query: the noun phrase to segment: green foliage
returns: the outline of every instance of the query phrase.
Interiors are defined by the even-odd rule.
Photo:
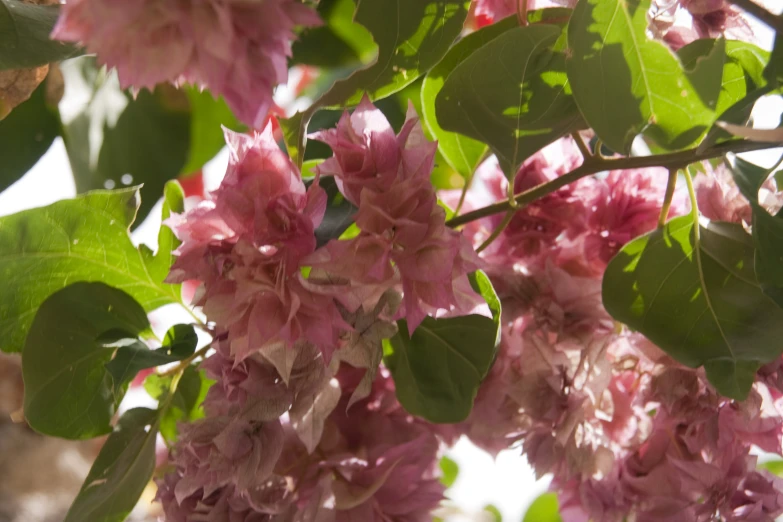
[[[713,122],[725,58],[724,41],[717,41],[710,52],[697,62],[692,69],[684,68],[675,55],[661,42],[649,39],[647,35],[649,0],[582,0],[577,5],[568,28],[569,57],[565,63],[576,101],[587,123],[608,146],[616,151],[629,154],[633,139],[642,131],[656,141],[659,146],[669,150],[685,148],[697,142]]]
[[[79,281],[100,281],[127,292],[148,311],[168,303],[180,302],[178,287],[163,282],[172,258],[171,249],[177,246],[170,231],[161,229],[159,253],[154,257],[147,248],[135,249],[127,232],[137,212],[138,190],[133,188],[109,192],[97,191],[69,200],[60,201],[48,206],[0,218],[0,294],[0,348],[7,352],[21,351],[25,337],[38,307],[49,295],[71,283]],[[181,210],[181,190],[174,184],[170,190],[179,193],[179,200],[172,196],[169,203]]]
[[[144,309],[128,294],[101,283],[78,282],[68,286],[51,295],[39,308],[27,338],[22,360],[25,388],[24,412],[29,425],[41,433],[71,439],[91,438],[111,431],[110,423],[124,392],[123,387],[114,385],[111,373],[104,367],[111,360],[115,350],[110,343],[120,337],[138,340],[138,336],[150,328]]]
[[[292,51],[293,55],[292,63],[311,65],[321,67],[344,67],[362,63],[371,59],[376,49],[372,36],[363,26],[353,21],[353,17],[355,10],[355,4],[353,0],[321,0],[318,4],[318,13],[325,24],[304,31],[293,45]]]
[[[603,302],[608,312],[616,319],[639,331],[679,362],[691,367],[704,366],[709,380],[721,394],[742,401],[749,391],[756,371],[761,365],[780,356],[782,348],[779,341],[783,333],[783,311],[772,303],[762,291],[753,269],[755,251],[752,240],[739,225],[716,222],[696,229],[692,215],[672,219],[665,227],[629,242],[608,265],[603,280]]]
[[[530,506],[524,516],[522,522],[563,522],[559,514],[559,508],[557,496],[553,493],[544,493],[537,497]]]
[[[460,32],[467,14],[469,2],[465,0],[359,0],[354,20],[369,31],[378,47],[378,56],[372,65],[356,72],[346,79],[337,81],[315,104],[319,107],[339,108],[357,104],[365,93],[373,100],[381,99],[398,91],[413,82],[441,59]]]
[[[439,466],[441,473],[440,482],[447,488],[451,487],[456,480],[459,474],[459,466],[455,461],[444,455],[439,462]]]
[[[8,116],[0,121],[0,158],[2,158],[2,167],[0,167],[0,192],[22,177],[46,152],[59,134],[60,122],[56,107],[51,107],[46,101],[46,85],[49,80],[45,79],[32,94],[30,98],[12,110]]]
[[[182,373],[173,396],[169,399],[173,376],[167,375],[151,374],[145,379],[144,387],[148,394],[159,401],[164,406],[160,413],[159,430],[165,440],[169,442],[176,440],[178,423],[192,421],[204,417],[202,404],[210,387],[214,381],[209,380],[204,373],[195,366],[188,366]]]
[[[546,24],[537,24],[508,30],[471,54],[453,69],[436,98],[435,107],[438,121],[443,129],[460,133],[488,144],[497,157],[505,173],[511,177],[523,161],[544,146],[572,131],[582,127],[582,120],[572,96],[565,72],[565,53],[554,48],[563,31],[560,26]]]
[[[484,506],[483,511],[492,517],[492,522],[502,522],[503,518],[501,513],[499,509],[495,506],[491,504]]]
[[[463,421],[470,413],[479,386],[487,374],[495,358],[499,336],[500,309],[497,297],[487,277],[481,271],[475,274],[475,282],[493,313],[493,318],[475,315],[436,319],[427,316],[411,336],[405,320],[398,320],[398,333],[385,343],[385,363],[391,372],[395,382],[397,398],[408,412],[436,423],[451,423]]]
[[[327,195],[327,205],[323,220],[315,231],[317,246],[322,246],[329,242],[329,240],[338,238],[353,224],[354,216],[357,208],[340,193],[333,177],[327,177],[320,180],[320,185],[325,191]]]
[[[783,307],[783,245],[783,212],[779,212],[773,216],[759,204],[759,190],[771,173],[770,169],[765,169],[746,161],[741,158],[736,158],[733,173],[734,179],[741,192],[750,202],[753,214],[752,225],[752,232],[754,244],[756,249],[754,261],[756,275],[762,290],[780,306]]]
[[[83,54],[82,50],[75,46],[61,42],[52,41],[49,37],[59,14],[59,6],[48,6],[36,5],[16,0],[0,0],[0,70],[35,67],[62,60]]]
[[[121,91],[116,74],[108,74],[103,70],[93,70],[95,66],[86,61],[79,65],[84,79],[92,89],[91,98],[84,110],[64,125],[64,137],[77,189],[81,193],[92,190],[142,184],[141,193],[142,199],[137,218],[140,224],[162,193],[166,181],[176,178],[182,171],[189,157],[191,133],[191,120],[187,95],[169,86],[160,86],[153,92],[142,90],[134,98],[130,93]],[[73,79],[76,74],[69,74],[68,78]],[[203,147],[207,144],[196,143]]]
[[[207,91],[202,91],[194,87],[184,89],[188,99],[190,110],[190,127],[189,150],[186,163],[181,169],[181,173],[187,175],[197,172],[209,161],[226,145],[222,126],[237,131],[244,131],[246,127],[238,121],[222,98],[216,99]]]
[[[103,446],[78,495],[67,514],[64,522],[112,522],[124,520],[135,506],[145,488],[151,479],[155,466],[155,446],[158,424],[157,412],[146,408],[135,408],[126,412]]]

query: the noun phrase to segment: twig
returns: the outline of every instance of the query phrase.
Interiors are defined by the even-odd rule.
[[[783,16],[776,15],[769,11],[764,7],[756,3],[752,0],[730,0],[730,2],[753,16],[771,28],[778,31],[783,30]]]
[[[673,168],[669,170],[669,176],[665,193],[664,200],[659,217],[658,224],[658,228],[663,228],[667,220],[673,197],[677,179],[678,169]]]
[[[577,130],[571,133],[572,140],[573,139],[582,155],[585,161],[594,156],[584,141],[581,135]]]
[[[694,148],[678,152],[665,154],[636,157],[612,158],[596,158],[592,161],[584,163],[579,167],[562,176],[516,195],[513,202],[518,206],[523,206],[580,179],[602,171],[636,169],[656,166],[679,169],[696,162],[722,156],[728,153],[739,153],[772,148],[780,146],[772,143],[763,143],[743,140],[724,142],[702,152]],[[506,200],[453,218],[445,223],[450,227],[454,228],[485,217],[511,210],[513,206]]]

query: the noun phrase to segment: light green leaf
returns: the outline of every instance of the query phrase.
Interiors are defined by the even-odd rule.
[[[35,67],[81,55],[85,52],[74,45],[51,40],[49,36],[58,18],[60,6],[49,6],[37,5],[16,0],[0,0],[0,70]]]
[[[432,137],[437,140],[439,149],[446,161],[466,180],[471,178],[474,171],[487,150],[486,144],[457,133],[444,130],[440,125],[436,117],[436,98],[450,73],[464,60],[486,43],[507,31],[518,26],[517,18],[511,17],[497,23],[489,25],[465,37],[455,44],[438,64],[425,76],[421,89],[422,110],[421,117]]]
[[[104,339],[120,331],[127,338],[136,338],[150,327],[145,311],[134,299],[124,292],[101,283],[78,282],[68,286],[50,296],[40,307],[31,327],[22,356],[22,364],[25,389],[24,406],[25,417],[31,427],[44,434],[71,439],[85,439],[108,433],[111,429],[110,422],[122,397],[123,389],[117,390],[104,366],[111,358],[114,352]]]
[[[156,374],[151,374],[145,379],[144,386],[145,390],[162,404],[167,405],[160,415],[160,432],[166,441],[173,442],[177,439],[177,424],[184,422],[189,422],[205,417],[202,404],[210,387],[214,382],[206,377],[204,372],[192,365],[185,369],[178,383],[173,397],[170,402],[166,401],[172,382],[172,376],[163,376]]]
[[[36,164],[40,157],[44,155],[60,132],[60,123],[57,108],[49,106],[46,102],[46,86],[48,78],[41,83],[28,100],[14,108],[8,116],[0,121],[0,157],[2,161],[0,168],[0,193],[19,179]]]
[[[568,28],[569,57],[566,61],[566,67],[576,101],[586,121],[609,148],[629,155],[633,139],[642,131],[667,150],[686,148],[699,140],[714,121],[717,94],[725,57],[720,39],[711,52],[689,70],[685,70],[675,55],[661,42],[649,39],[646,33],[648,24],[647,14],[651,0],[581,0],[576,7]]]
[[[155,466],[155,446],[158,424],[157,412],[146,408],[136,408],[128,411],[122,416],[118,424],[103,446],[78,495],[68,512],[64,522],[122,522],[135,506],[152,477]]]
[[[500,306],[499,301],[486,275],[479,271],[474,274],[472,283],[487,301],[494,318],[476,315],[437,319],[428,316],[410,337],[406,321],[398,321],[398,333],[389,340],[384,341],[385,363],[394,378],[398,400],[408,412],[436,423],[451,423],[463,421],[469,415],[479,386],[487,374],[496,356],[499,337]]]
[[[373,101],[386,97],[400,90],[414,81],[432,67],[442,58],[461,31],[468,11],[469,2],[462,0],[359,0],[354,20],[369,31],[378,46],[378,56],[373,64],[356,72],[344,80],[339,80],[315,103],[315,107],[328,107],[337,108],[358,104],[365,92]]]
[[[28,210],[0,218],[0,334],[0,348],[7,352],[21,351],[30,325],[39,306],[50,295],[68,284],[80,281],[100,281],[127,292],[148,311],[173,302],[181,302],[177,286],[162,283],[172,254],[163,241],[158,255],[153,258],[147,249],[141,252],[132,245],[128,231],[136,213],[138,202],[137,188],[114,191],[97,191],[69,200],[60,201],[46,207]],[[162,230],[162,237],[168,237],[169,232]]]
[[[167,284],[163,283],[176,258],[173,252],[181,243],[167,225],[163,224],[159,228],[157,253],[153,253],[147,246],[141,245],[139,249],[146,271],[151,279],[158,283],[159,288],[173,302],[181,302],[181,284]],[[164,187],[161,219],[163,223],[174,213],[180,214],[184,212],[184,191],[178,182],[174,180],[166,183]]]
[[[757,368],[779,357],[783,349],[780,340],[783,335],[783,312],[762,292],[753,269],[754,253],[753,242],[740,225],[714,222],[696,229],[691,215],[672,219],[665,227],[628,243],[608,265],[603,281],[603,300],[605,308],[615,319],[642,333],[680,363],[691,367],[704,366],[709,380],[721,394],[742,401],[749,391]]]
[[[457,479],[459,472],[459,465],[452,459],[444,455],[439,462],[439,466],[441,473],[440,482],[447,488],[451,487]]]
[[[563,522],[559,514],[559,507],[557,497],[555,493],[544,493],[535,499],[526,512],[522,522]]]
[[[522,162],[541,148],[569,132],[582,127],[582,120],[572,96],[565,72],[565,54],[553,48],[563,32],[557,25],[536,24],[509,30],[489,42],[462,61],[451,73],[437,96],[435,103],[437,118],[443,129],[459,133],[488,144],[497,157],[507,176],[513,176]]]

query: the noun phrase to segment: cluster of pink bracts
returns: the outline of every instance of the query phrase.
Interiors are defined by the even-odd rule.
[[[762,368],[748,400],[740,403],[717,396],[700,371],[681,367],[645,339],[614,324],[601,305],[601,279],[607,263],[623,244],[656,227],[666,175],[663,170],[613,172],[574,183],[520,210],[502,234],[479,258],[473,250],[499,224],[499,216],[471,222],[460,233],[448,228],[430,180],[436,145],[427,141],[413,112],[397,135],[377,108],[365,100],[351,116],[345,114],[336,128],[313,136],[331,146],[335,156],[320,165],[319,176],[334,176],[344,197],[358,207],[355,220],[359,233],[316,249],[315,233],[328,203],[317,178],[307,189],[296,168],[274,142],[270,129],[252,136],[226,134],[232,157],[224,182],[208,201],[168,222],[182,242],[168,281],[200,280],[195,300],[216,328],[215,351],[202,365],[215,382],[204,403],[207,418],[183,427],[158,492],[168,520],[221,522],[428,521],[445,493],[436,473],[440,449],[464,435],[492,453],[519,445],[539,474],[551,473],[565,522],[723,521],[770,522],[783,512],[783,481],[757,468],[751,445],[780,455],[783,433],[783,369],[780,362]],[[239,118],[256,128],[267,116],[274,86],[286,81],[293,27],[320,23],[313,10],[293,0],[122,0],[68,0],[54,36],[83,43],[104,63],[117,68],[123,86],[146,87],[165,81],[194,83],[223,96]],[[458,425],[434,425],[406,414],[395,398],[393,382],[381,364],[382,340],[396,333],[395,319],[405,318],[411,332],[428,316],[461,315],[480,309],[481,301],[468,284],[467,274],[479,268],[486,269],[503,303],[502,341],[498,358],[479,392],[470,418]],[[747,27],[724,0],[682,0],[662,5],[650,22],[654,32],[675,49],[699,37]],[[750,211],[726,172],[719,171],[696,180],[700,209],[710,219],[746,222]],[[566,138],[527,160],[514,180],[517,192],[556,178],[580,163],[578,152]],[[507,182],[492,159],[479,168],[464,211],[504,199]],[[475,0],[473,13],[478,26],[514,13],[518,4],[511,0]],[[676,26],[672,14],[687,8],[693,26]],[[676,195],[671,214],[686,212],[688,204]],[[452,204],[458,195],[445,193],[441,199]]]

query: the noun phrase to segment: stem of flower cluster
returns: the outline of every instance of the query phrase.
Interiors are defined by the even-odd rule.
[[[673,168],[669,170],[669,176],[663,203],[659,217],[658,224],[658,228],[664,228],[672,202],[678,174],[678,169]]]
[[[450,227],[454,228],[479,219],[496,214],[513,210],[515,205],[520,208],[565,186],[590,175],[605,171],[637,169],[657,166],[672,169],[680,169],[692,163],[723,156],[728,153],[741,153],[778,147],[780,144],[739,140],[725,142],[705,150],[695,148],[673,153],[646,156],[618,158],[594,157],[575,169],[553,180],[515,195],[513,204],[507,200],[475,210],[453,218],[445,223]]]
[[[584,159],[587,160],[593,156],[587,145],[577,130],[571,133],[572,138],[576,144]]]
[[[517,0],[517,15],[520,26],[524,26],[528,25],[528,0]]]

